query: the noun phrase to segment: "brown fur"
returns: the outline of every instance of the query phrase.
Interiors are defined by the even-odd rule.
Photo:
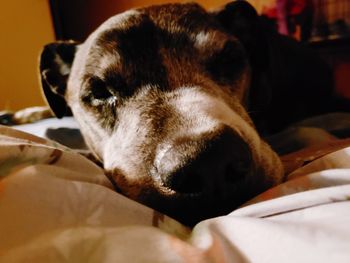
[[[79,123],[86,142],[98,158],[102,161],[109,176],[115,183],[118,190],[130,197],[153,207],[187,224],[191,225],[203,219],[227,213],[254,195],[281,181],[283,172],[279,158],[259,136],[245,108],[249,90],[251,70],[247,54],[241,42],[233,35],[225,31],[215,18],[215,14],[208,13],[196,4],[168,4],[130,11],[112,18],[98,29],[83,43],[77,46],[77,51],[68,76],[62,67],[53,67],[54,73],[60,70],[69,78],[63,90],[54,88],[56,82],[43,78],[43,86],[50,98],[63,97],[67,104],[60,106],[69,108]],[[56,62],[54,52],[48,45],[43,53],[41,71],[51,72],[50,63],[43,62],[49,58]]]

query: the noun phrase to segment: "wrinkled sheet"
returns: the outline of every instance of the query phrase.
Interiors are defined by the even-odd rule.
[[[306,160],[301,167],[291,173],[288,181],[261,194],[240,208],[225,216],[209,219],[199,223],[191,230],[172,219],[116,193],[101,169],[93,163],[70,149],[50,141],[0,125],[0,262],[260,262],[350,262],[350,141],[345,141],[330,149],[334,152],[325,151],[322,157]],[[289,165],[297,157],[287,156],[286,160]],[[300,165],[300,159],[295,162]]]

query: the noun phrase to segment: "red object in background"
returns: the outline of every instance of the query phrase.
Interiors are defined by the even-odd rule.
[[[269,9],[263,10],[263,14],[269,18],[275,20],[276,22],[278,32],[284,35],[289,35],[299,40],[305,40],[309,37],[311,29],[312,16],[313,12],[313,7],[312,0],[276,0],[275,6]]]
[[[341,38],[337,39],[330,39],[322,41],[316,42],[310,42],[309,45],[312,49],[318,53],[321,57],[327,61],[333,70],[334,86],[334,94],[338,99],[339,107],[338,111],[350,111],[350,38]]]
[[[307,0],[293,0],[287,1],[289,0],[283,0],[287,2],[287,9],[288,15],[298,15],[302,13],[305,9],[313,7],[312,6],[312,2]]]
[[[304,10],[308,8],[312,8],[312,1],[308,0],[276,0],[276,4],[273,8],[263,10],[263,14],[270,18],[277,19],[280,15],[278,14],[284,13],[288,16],[301,14]]]
[[[336,90],[337,94],[343,98],[350,99],[350,79],[349,75],[350,71],[350,62],[346,62],[348,63],[342,63],[336,66],[334,70],[334,74]]]

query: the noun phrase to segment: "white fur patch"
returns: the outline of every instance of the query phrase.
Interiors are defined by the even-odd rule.
[[[102,157],[102,153],[106,143],[106,139],[110,136],[107,131],[98,125],[94,115],[89,112],[84,108],[80,104],[78,100],[76,103],[69,103],[70,107],[78,123],[85,140],[88,145],[100,159]]]
[[[85,72],[85,67],[88,60],[90,50],[99,38],[99,35],[107,30],[121,28],[126,29],[131,24],[127,21],[132,17],[139,16],[140,12],[136,10],[130,10],[110,18],[106,21],[91,34],[89,36],[84,43],[80,45],[76,53],[74,62],[73,63],[70,76],[74,76],[74,78],[69,78],[68,83],[68,87],[72,87],[81,85],[81,78]],[[115,52],[114,56],[106,56],[102,58],[100,65],[97,65],[102,69],[103,69],[109,66],[119,59],[119,55]],[[78,92],[74,92],[74,88],[67,91],[67,101],[76,100],[79,98],[73,98],[77,96]],[[68,69],[63,67],[62,70],[64,72]],[[68,96],[71,97],[68,100]]]
[[[123,117],[121,118],[117,128],[109,138],[108,137],[104,139],[106,143],[103,152],[104,166],[107,170],[116,167],[120,168],[124,173],[128,175],[129,181],[133,180],[137,181],[139,177],[143,177],[148,173],[144,169],[143,159],[145,159],[141,151],[146,136],[147,136],[149,127],[145,126],[140,118],[141,112],[131,106],[123,109],[118,114]]]
[[[96,32],[98,33],[106,30],[115,29],[122,29],[120,28],[126,29],[129,27],[130,23],[128,23],[128,20],[132,17],[139,16],[140,14],[140,12],[136,10],[131,9],[122,13],[112,17],[105,21],[93,34]]]
[[[58,66],[59,64],[59,71],[61,75],[68,75],[70,72],[70,67],[62,60],[60,56],[56,54],[54,60],[54,61]]]
[[[195,47],[199,49],[203,48],[210,43],[211,35],[209,32],[206,32],[202,31],[196,35],[194,39],[195,40],[194,43]]]
[[[96,66],[103,71],[104,70],[111,66],[116,64],[116,62],[120,60],[120,57],[118,53],[116,51],[114,55],[113,53],[113,56],[109,55],[105,55],[99,60],[99,64],[97,65]]]
[[[199,88],[194,87],[192,88],[184,88],[177,91],[179,93],[175,100],[170,101],[182,116],[192,116],[186,123],[191,123],[191,127],[188,127],[187,133],[195,135],[215,130],[221,125],[227,125],[233,129],[250,144],[255,146],[258,154],[260,154],[259,144],[260,146],[260,138],[255,130],[238,114],[226,104],[224,100],[214,97],[199,90]]]

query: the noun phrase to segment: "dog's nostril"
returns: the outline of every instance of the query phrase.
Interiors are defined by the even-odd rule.
[[[198,173],[194,172],[188,172],[184,171],[187,169],[180,169],[180,170],[170,175],[162,176],[162,179],[164,186],[168,187],[180,193],[184,193],[188,194],[190,193],[194,194],[195,193],[199,193],[203,191],[203,184],[202,179]]]

